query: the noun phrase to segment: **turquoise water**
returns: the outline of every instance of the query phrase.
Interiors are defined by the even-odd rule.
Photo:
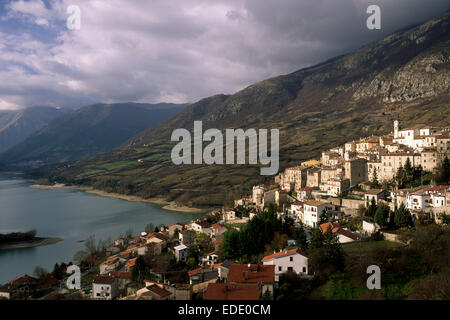
[[[75,252],[83,248],[83,243],[78,241],[87,239],[91,235],[95,235],[96,240],[114,238],[123,234],[130,228],[137,234],[141,232],[149,222],[157,225],[178,222],[187,222],[201,215],[197,213],[184,213],[165,210],[157,205],[147,203],[133,202],[113,198],[98,196],[80,191],[64,189],[40,189],[30,188],[31,183],[23,180],[19,176],[11,174],[0,174],[0,233],[37,229],[37,236],[46,237],[59,237],[65,239],[56,244],[41,247],[7,250],[0,250],[0,285],[15,277],[25,274],[32,275],[36,266],[41,266],[51,271],[55,263],[67,262],[71,261]]]

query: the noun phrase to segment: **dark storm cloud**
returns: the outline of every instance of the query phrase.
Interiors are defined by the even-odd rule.
[[[232,93],[259,80],[293,71],[350,51],[404,27],[413,25],[441,14],[450,7],[448,0],[383,0],[379,1],[353,0],[181,0],[128,1],[124,0],[93,1],[83,0],[77,1],[82,11],[82,30],[70,31],[64,27],[67,6],[73,3],[69,0],[50,0],[45,4],[40,0],[17,0],[6,3],[1,12],[0,26],[14,23],[15,28],[1,28],[0,36],[0,109],[44,104],[66,106],[74,106],[97,102],[141,101],[152,102],[166,101],[175,102],[191,102],[216,93]],[[374,3],[381,7],[382,30],[366,29],[367,6]]]

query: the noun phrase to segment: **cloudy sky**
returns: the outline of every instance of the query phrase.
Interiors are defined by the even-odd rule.
[[[0,109],[15,109],[37,105],[76,107],[98,102],[191,102],[218,93],[233,93],[257,81],[281,74],[285,74],[357,48],[401,28],[420,22],[441,14],[450,8],[449,0],[202,0],[1,0],[0,5]],[[381,7],[381,30],[366,29],[367,8],[370,3]],[[77,5],[81,11],[81,28],[73,31],[67,28],[67,7]]]

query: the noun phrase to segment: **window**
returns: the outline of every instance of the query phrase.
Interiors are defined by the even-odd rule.
[[[306,273],[306,267],[303,267],[302,271],[303,269],[303,273]]]
[[[289,258],[291,262],[293,261],[293,257],[291,257]]]
[[[293,271],[293,267],[288,267],[287,270],[289,271]]]
[[[282,271],[282,267],[280,265],[278,268],[278,271]]]

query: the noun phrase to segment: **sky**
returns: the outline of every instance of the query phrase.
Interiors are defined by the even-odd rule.
[[[78,107],[99,102],[110,103],[130,101],[152,103],[166,102],[181,103],[193,102],[218,93],[232,94],[258,81],[282,74],[286,74],[353,50],[398,30],[440,15],[450,8],[449,0],[223,0],[0,0],[0,110],[18,109],[33,106]],[[367,7],[373,3],[381,8],[381,30],[370,30],[366,27]],[[80,29],[67,28],[67,8],[74,5],[80,9]]]

